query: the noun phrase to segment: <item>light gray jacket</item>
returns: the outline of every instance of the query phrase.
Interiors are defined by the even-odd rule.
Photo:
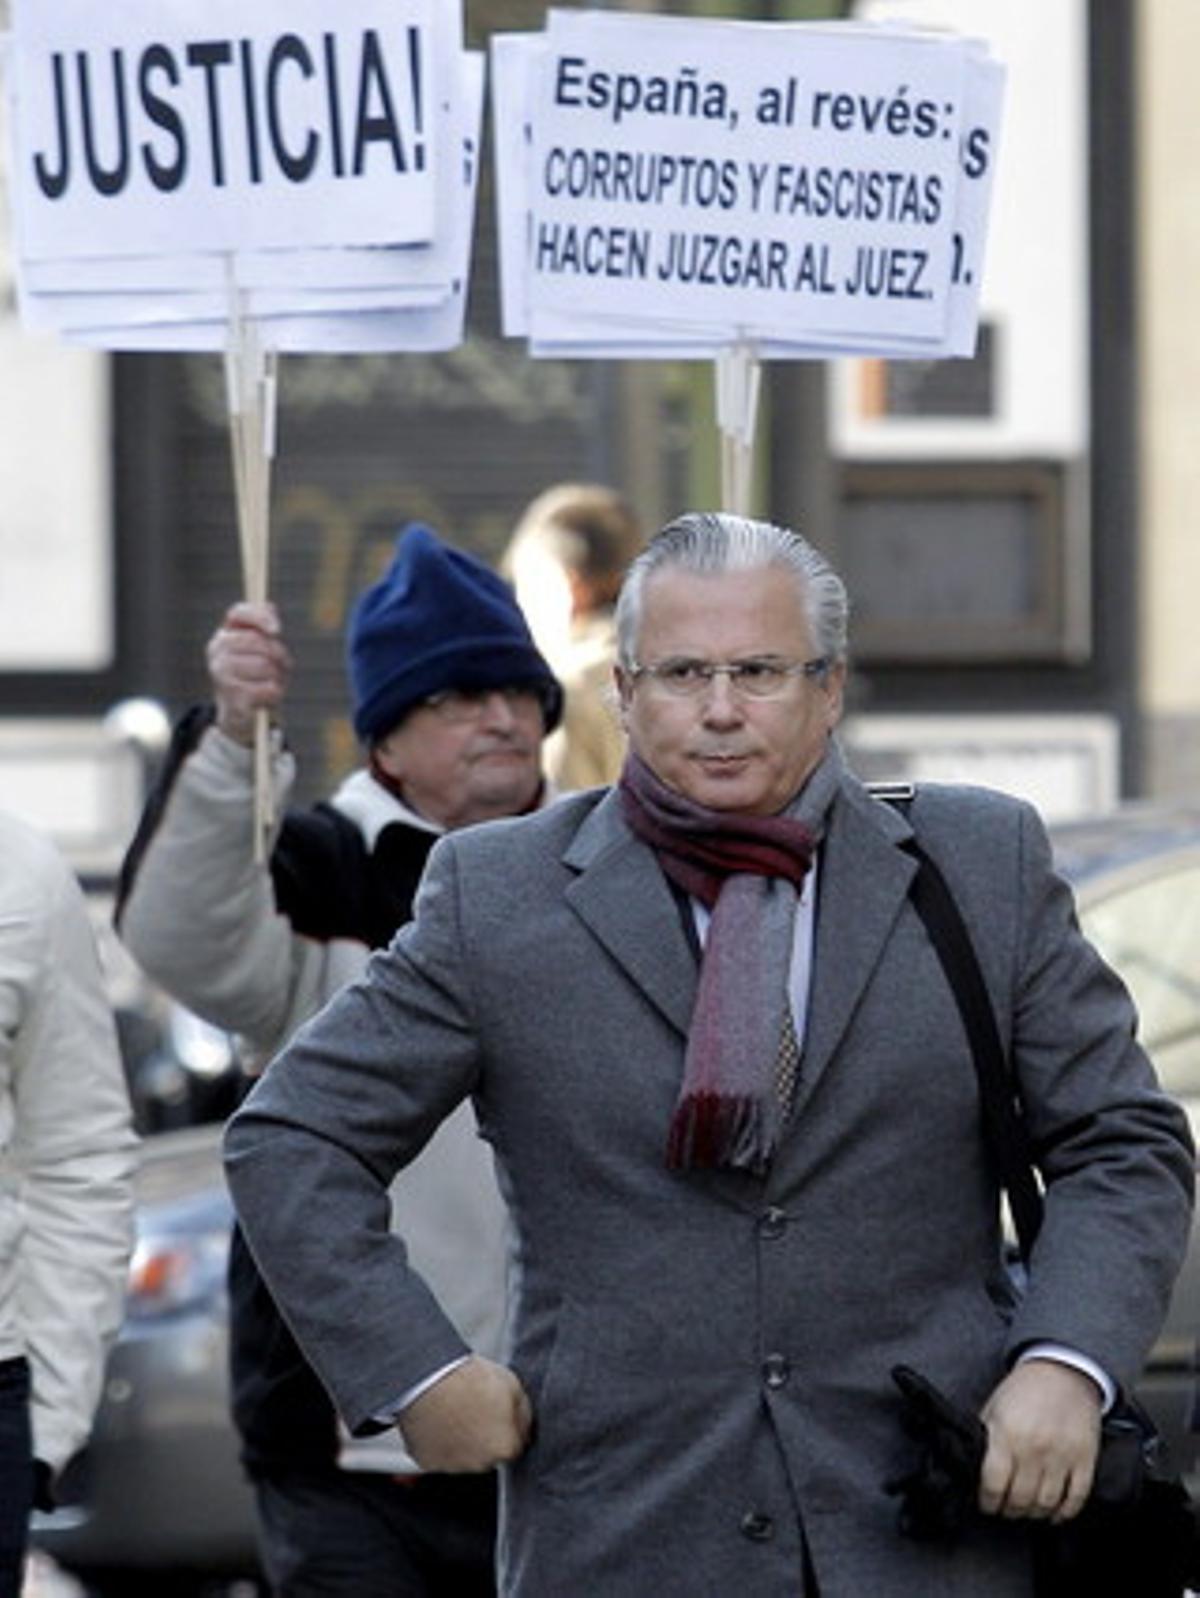
[[[56,1471],[86,1442],[100,1395],[105,1355],[120,1325],[133,1237],[133,1183],[138,1149],[116,1035],[84,897],[68,866],[48,840],[10,816],[0,814],[0,1358],[27,1357],[32,1379],[31,1413],[35,1455]]]
[[[795,1109],[770,1177],[668,1171],[662,1157],[697,982],[676,902],[649,851],[626,830],[615,796],[580,795],[537,817],[470,830],[440,843],[428,867],[414,924],[274,1064],[229,1128],[227,1166],[246,1231],[280,1302],[351,1425],[362,1426],[384,1399],[459,1354],[463,1345],[387,1230],[386,1183],[465,1094],[493,1145],[519,1238],[514,1364],[534,1401],[534,1445],[506,1477],[501,1590],[515,1598],[559,1598],[567,1592],[676,1598],[797,1598],[802,1522],[824,1598],[1001,1598],[1030,1590],[1023,1530],[985,1524],[952,1556],[899,1538],[884,1483],[910,1463],[890,1367],[911,1363],[965,1405],[979,1405],[1021,1345],[1049,1339],[1083,1351],[1121,1382],[1132,1382],[1160,1324],[1188,1230],[1193,1155],[1183,1115],[1156,1087],[1124,989],[1077,932],[1069,891],[1052,873],[1043,827],[1027,805],[979,790],[923,789],[910,815],[972,925],[994,1005],[1018,1070],[1049,1193],[1026,1298],[1014,1307],[1002,1267],[997,1197],[982,1150],[975,1078],[954,1001],[910,900],[909,821],[846,778],[823,846],[809,1022]]]

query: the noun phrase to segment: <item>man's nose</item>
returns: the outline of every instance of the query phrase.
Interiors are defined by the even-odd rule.
[[[495,689],[486,693],[483,699],[481,721],[490,729],[510,729],[516,725],[516,708],[510,695],[503,689]]]
[[[726,724],[740,721],[743,716],[742,702],[727,673],[715,673],[706,684],[703,692],[702,707],[704,720],[711,724]]]

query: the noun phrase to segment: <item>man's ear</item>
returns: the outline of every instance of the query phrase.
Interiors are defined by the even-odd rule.
[[[400,761],[394,749],[390,734],[373,743],[371,751],[372,761],[393,781],[400,782],[404,775]]]

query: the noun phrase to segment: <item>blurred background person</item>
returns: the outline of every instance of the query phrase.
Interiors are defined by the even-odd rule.
[[[120,1323],[133,1236],[133,1183],[137,1145],[116,1034],[82,890],[50,840],[11,816],[0,812],[0,1213],[0,1598],[14,1598],[21,1590],[30,1509],[52,1509],[54,1478],[87,1439],[101,1391],[105,1355]]]
[[[543,737],[560,719],[562,690],[536,646],[508,584],[481,562],[415,523],[401,533],[390,568],[356,601],[346,630],[354,725],[367,757],[327,801],[303,811],[285,811],[296,765],[275,733],[273,774],[281,822],[266,864],[254,860],[253,734],[256,711],[282,712],[293,664],[273,605],[234,604],[208,643],[207,661],[214,702],[185,714],[123,869],[116,920],[125,943],[148,974],[197,1015],[238,1035],[251,1072],[268,1058],[409,919],[428,853],[444,831],[536,809],[548,796],[540,760]],[[494,1592],[495,1478],[419,1474],[391,1431],[376,1447],[340,1437],[331,1403],[277,1311],[236,1229],[230,1259],[232,1404],[245,1465],[255,1488],[262,1559],[274,1592],[285,1598],[481,1597]],[[499,1352],[506,1323],[507,1219],[487,1150],[469,1113],[447,1121],[392,1192],[395,1215],[466,1337]]]
[[[566,482],[549,488],[531,502],[517,524],[504,557],[504,567],[511,575],[521,604],[540,643],[561,679],[566,693],[562,727],[546,742],[545,763],[547,773],[558,789],[567,790],[611,783],[619,776],[625,747],[613,696],[612,671],[616,650],[614,609],[624,572],[643,544],[643,532],[633,508],[615,491],[599,484]]]

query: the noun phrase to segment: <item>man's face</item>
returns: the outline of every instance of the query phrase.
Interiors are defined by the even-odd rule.
[[[533,804],[541,782],[540,749],[544,728],[541,704],[533,692],[509,689],[482,693],[449,693],[417,707],[375,747],[376,758],[387,774],[400,784],[407,802],[421,815],[449,829],[523,812]]]
[[[625,729],[632,748],[667,786],[711,809],[761,815],[776,814],[790,802],[824,754],[828,736],[841,717],[845,670],[840,663],[818,677],[790,676],[778,698],[754,699],[739,692],[725,675],[716,675],[696,697],[673,697],[650,675],[633,679],[618,666],[616,678]],[[816,652],[793,573],[780,567],[702,575],[666,566],[646,579],[636,657],[639,667],[681,660],[728,664],[754,659],[800,664],[813,658]]]

